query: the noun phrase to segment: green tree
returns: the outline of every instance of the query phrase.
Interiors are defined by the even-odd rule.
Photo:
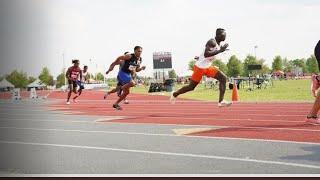
[[[274,71],[281,70],[282,72],[283,68],[283,61],[281,57],[282,56],[276,56],[273,61],[272,66],[272,70]]]
[[[0,76],[0,81],[1,81],[5,78],[3,76]]]
[[[59,88],[64,85],[68,83],[66,82],[67,80],[64,72],[63,72],[61,73],[57,76],[57,80],[56,84],[57,88]]]
[[[318,63],[314,55],[313,55],[309,57],[306,62],[307,70],[309,73],[319,73],[318,64]]]
[[[16,70],[12,71],[9,75],[7,75],[6,79],[11,83],[17,88],[23,88],[27,87],[28,83],[28,78],[27,74],[21,71],[19,72]]]
[[[177,76],[175,70],[172,70],[168,72],[169,76],[169,78],[176,78]]]
[[[212,64],[214,66],[220,67],[219,68],[222,72],[227,73],[227,69],[228,70],[226,65],[222,60],[218,59],[217,59],[213,61]]]
[[[86,81],[90,81],[89,80],[91,76],[91,74],[87,73],[85,77],[84,77]]]
[[[86,76],[86,77],[88,80],[95,77],[94,76],[94,75],[88,72]]]
[[[262,66],[262,73],[264,74],[268,74],[272,72],[272,71],[268,65],[264,64]]]
[[[188,70],[191,70],[192,71],[194,66],[196,62],[197,61],[193,59],[189,61],[188,66]]]
[[[307,71],[306,60],[304,59],[294,59],[296,60],[292,60],[293,65],[294,67],[298,67],[302,68],[303,73],[306,73]]]
[[[264,74],[268,74],[272,71],[271,70],[267,64],[265,64],[265,60],[264,59],[260,59],[256,62],[258,62],[258,64],[262,66],[261,73]]]
[[[54,84],[53,77],[50,73],[49,69],[46,67],[44,67],[38,78],[42,81],[41,82],[47,85],[51,85],[52,86]]]
[[[230,77],[235,77],[239,76],[242,72],[242,64],[240,60],[234,55],[232,56],[231,56],[227,64],[227,75]]]
[[[28,81],[29,84],[35,81],[37,79],[35,77],[29,76]]]
[[[243,75],[245,76],[249,76],[249,72],[250,73],[248,69],[248,66],[251,65],[258,65],[259,63],[257,59],[255,59],[257,58],[251,55],[248,55],[245,59],[243,63]]]
[[[98,73],[97,74],[95,79],[99,81],[104,81],[104,75],[100,72]]]
[[[284,59],[283,60],[283,71],[286,72],[292,72],[294,67],[293,63],[291,62],[293,61],[288,61],[288,59],[286,58]]]

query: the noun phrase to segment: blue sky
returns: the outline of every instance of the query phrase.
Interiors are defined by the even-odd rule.
[[[78,58],[84,64],[88,64],[91,71],[99,71],[104,72],[111,62],[125,51],[131,51],[136,44],[144,47],[143,57],[147,70],[141,75],[152,75],[152,52],[157,51],[171,51],[173,55],[173,65],[179,75],[191,74],[187,69],[187,62],[193,57],[201,53],[207,40],[213,37],[216,28],[222,27],[227,30],[227,41],[230,45],[230,51],[219,56],[225,63],[232,54],[242,59],[249,54],[254,54],[254,46],[258,44],[257,57],[265,59],[270,66],[273,56],[282,55],[290,59],[308,57],[313,53],[313,49],[316,43],[320,38],[320,0],[307,0],[303,1],[291,0],[226,0],[222,1],[212,0],[40,0],[1,0],[0,5],[0,35],[1,41],[0,56],[1,62],[0,75],[8,73],[14,69],[22,70],[33,76],[37,76],[43,66],[48,66],[52,73],[56,76],[63,68],[62,54],[65,53],[65,64],[69,66],[72,58]],[[117,74],[115,70],[110,76],[113,77]],[[94,64],[88,63],[90,58]]]

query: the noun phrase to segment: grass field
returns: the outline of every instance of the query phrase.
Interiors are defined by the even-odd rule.
[[[239,91],[240,101],[245,102],[283,102],[281,101],[288,102],[313,102],[314,99],[311,94],[310,89],[310,85],[311,81],[308,79],[301,79],[297,80],[283,80],[273,81],[273,86],[268,86],[265,90],[264,88],[260,89],[256,89],[253,91],[248,91],[248,88],[246,87],[242,89],[240,87]],[[205,88],[203,84],[201,84],[193,91],[180,96],[180,97],[184,98],[202,100],[217,101],[219,92],[216,88],[212,89]],[[148,94],[148,87],[140,86],[132,89],[132,93]],[[225,100],[231,100],[232,91],[227,86],[227,90],[225,96]],[[173,88],[176,90],[184,85],[177,85]],[[167,92],[163,92],[164,95],[168,96],[171,94]],[[153,93],[158,95],[159,93]]]

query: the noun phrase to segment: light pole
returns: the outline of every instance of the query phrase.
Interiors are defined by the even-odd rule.
[[[65,62],[65,58],[64,51],[62,55],[63,61],[63,66],[64,80],[64,84],[66,87],[66,73]]]
[[[98,70],[98,66],[96,62],[96,75],[95,80],[97,81]]]
[[[254,47],[255,58],[257,58],[256,53],[258,46],[256,44]]]
[[[89,62],[91,69],[92,67],[92,60],[90,58],[89,60],[90,64]],[[91,77],[93,72],[91,73],[90,74],[89,79],[92,79],[92,77]]]

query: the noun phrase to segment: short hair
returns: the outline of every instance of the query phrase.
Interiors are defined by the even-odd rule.
[[[86,66],[85,64],[84,68],[88,68],[87,64]]]
[[[225,31],[226,30],[222,28],[218,28],[217,30],[216,28],[216,34],[218,34]]]
[[[134,50],[141,49],[143,48],[140,46],[136,46],[135,45]]]
[[[77,59],[73,59],[72,62],[73,64],[78,63],[79,63],[79,60]]]
[[[130,52],[125,52],[124,55],[126,55]]]

